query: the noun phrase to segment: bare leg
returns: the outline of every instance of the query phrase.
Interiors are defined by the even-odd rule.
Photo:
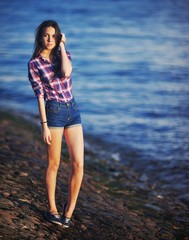
[[[59,168],[60,160],[61,148],[62,144],[63,128],[49,128],[51,133],[51,145],[47,145],[48,167],[47,165],[46,176],[46,185],[48,197],[50,213],[55,214],[57,213],[57,209],[55,201],[55,200],[56,180],[58,168]]]
[[[71,171],[69,185],[68,200],[66,209],[65,214],[66,217],[71,218],[73,211],[74,211],[79,192],[80,189],[83,176],[84,156],[84,150],[83,133],[82,126],[75,126],[65,129],[65,137],[68,147],[70,156],[71,164]]]

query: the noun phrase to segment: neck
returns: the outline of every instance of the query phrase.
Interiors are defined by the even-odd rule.
[[[46,50],[46,49],[42,51],[41,54],[43,57],[50,59],[50,58],[52,55],[52,51],[50,50]]]

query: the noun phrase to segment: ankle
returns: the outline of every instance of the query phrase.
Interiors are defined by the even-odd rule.
[[[72,212],[70,211],[66,211],[64,214],[65,217],[69,219],[71,219],[72,215]]]
[[[58,213],[57,209],[51,209],[48,211],[52,214],[58,214]]]
[[[65,213],[63,213],[66,218],[71,218],[72,216],[73,210],[69,208],[71,207],[68,208],[68,206],[67,206],[64,212]]]

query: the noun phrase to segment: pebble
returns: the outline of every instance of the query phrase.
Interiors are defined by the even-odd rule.
[[[8,198],[11,194],[8,192],[3,192],[3,196],[6,198]]]
[[[158,211],[159,211],[163,210],[159,207],[158,206],[147,203],[148,204],[143,205],[145,206],[152,209]]]
[[[87,227],[86,226],[82,224],[81,227],[82,230],[85,231],[87,230]]]
[[[14,203],[10,200],[7,198],[2,197],[1,199],[0,197],[0,206],[2,207],[3,205],[3,209],[10,210],[12,210],[14,207]]]
[[[22,177],[27,177],[28,175],[28,173],[24,172],[22,172],[18,175]]]
[[[19,198],[18,200],[22,203],[32,203],[27,199]]]
[[[163,199],[163,197],[164,196],[160,195],[155,196],[160,199]]]

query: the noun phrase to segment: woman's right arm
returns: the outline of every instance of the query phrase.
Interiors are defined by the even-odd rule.
[[[39,97],[38,100],[38,105],[39,111],[42,127],[42,131],[43,131],[42,133],[44,142],[49,145],[51,144],[51,134],[47,124],[46,112],[45,107],[45,102],[43,97]]]
[[[50,145],[51,143],[51,136],[49,128],[48,128],[46,115],[45,106],[44,95],[44,91],[38,68],[36,66],[34,61],[30,61],[29,63],[28,61],[28,74],[29,80],[31,83],[33,89],[38,100],[38,105],[41,122],[43,131],[43,138],[44,142]]]

